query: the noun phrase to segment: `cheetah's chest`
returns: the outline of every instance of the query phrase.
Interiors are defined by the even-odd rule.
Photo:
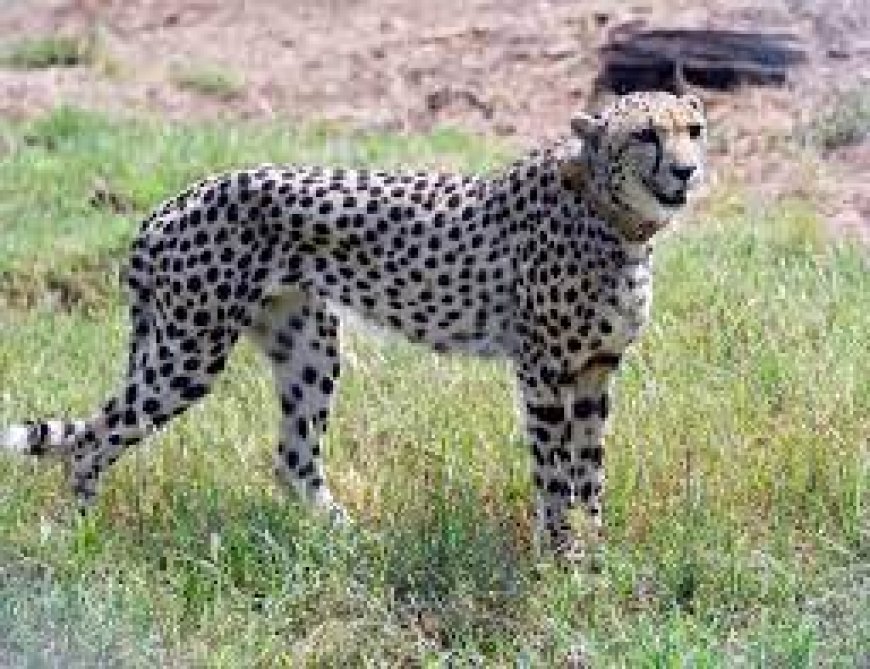
[[[615,277],[615,287],[610,296],[600,305],[602,321],[607,321],[610,325],[609,331],[602,336],[602,348],[615,353],[623,351],[640,337],[650,317],[652,295],[650,266],[646,263],[622,267]]]
[[[575,371],[583,369],[591,358],[604,354],[620,357],[641,336],[650,316],[651,298],[651,272],[647,263],[616,267],[610,266],[599,272],[592,272],[582,280],[578,286],[587,288],[579,305],[573,306],[570,299],[571,288],[562,291],[563,300],[561,307],[561,349],[566,352],[568,368]]]

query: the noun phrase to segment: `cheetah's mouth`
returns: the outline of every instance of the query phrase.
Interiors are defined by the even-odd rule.
[[[684,206],[687,202],[687,187],[679,188],[671,194],[666,193],[658,189],[652,184],[645,181],[644,184],[660,204],[667,207],[679,207]]]

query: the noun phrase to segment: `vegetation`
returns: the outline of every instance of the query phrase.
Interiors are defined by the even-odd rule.
[[[241,78],[229,71],[225,67],[207,66],[193,66],[176,69],[172,74],[172,78],[176,86],[182,89],[224,100],[229,100],[239,96],[244,88],[244,83]]]
[[[807,203],[755,206],[733,193],[719,193],[695,223],[664,238],[658,251],[655,320],[622,371],[608,452],[607,542],[600,573],[570,572],[537,562],[531,549],[529,461],[516,432],[509,372],[503,364],[433,355],[419,348],[353,331],[344,336],[350,360],[326,446],[333,485],[358,522],[347,531],[330,531],[283,497],[272,482],[270,462],[277,415],[267,371],[249,347],[241,346],[213,396],[122,461],[110,476],[95,514],[76,520],[58,467],[7,456],[0,463],[0,664],[257,666],[460,665],[564,666],[571,656],[598,666],[854,666],[866,660],[870,639],[870,527],[868,517],[870,407],[869,276],[865,252],[827,241]],[[65,108],[28,126],[0,126],[9,150],[0,166],[0,424],[38,414],[86,415],[117,382],[128,327],[115,275],[140,213],[203,173],[262,161],[455,167],[476,170],[504,162],[506,151],[452,131],[410,138],[341,132],[331,128],[125,125]],[[124,196],[134,214],[92,206],[94,182]]]
[[[0,56],[0,65],[16,69],[42,69],[54,67],[69,67],[83,65],[88,65],[94,62],[97,52],[94,40],[90,38],[80,36],[58,35],[50,35],[41,37],[23,39],[7,46]]]
[[[803,142],[824,151],[831,151],[846,146],[858,144],[870,135],[870,87],[864,86],[844,92],[832,100],[827,112],[815,119],[800,132]]]

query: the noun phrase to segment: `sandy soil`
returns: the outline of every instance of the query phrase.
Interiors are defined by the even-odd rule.
[[[718,177],[748,183],[766,197],[798,192],[816,197],[834,227],[870,234],[870,143],[849,147],[827,156],[796,155],[785,140],[820,113],[835,92],[870,82],[870,3],[865,0],[770,0],[764,3],[741,0],[637,0],[630,2],[559,0],[440,0],[434,3],[393,0],[7,0],[0,5],[0,43],[55,33],[97,35],[101,55],[95,66],[29,71],[0,70],[0,115],[27,117],[63,102],[115,113],[158,114],[173,118],[262,118],[334,120],[360,127],[412,131],[447,123],[482,133],[509,137],[524,145],[561,133],[572,110],[593,105],[592,84],[599,67],[598,50],[611,32],[629,25],[785,31],[799,35],[811,59],[793,72],[786,87],[748,88],[732,94],[702,92],[712,119]],[[225,68],[243,82],[239,91],[228,99],[180,89],[174,72],[216,66]]]

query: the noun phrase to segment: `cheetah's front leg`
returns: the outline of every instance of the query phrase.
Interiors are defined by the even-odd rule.
[[[581,504],[587,514],[591,528],[597,531],[602,524],[602,500],[604,480],[603,457],[603,441],[609,409],[609,374],[596,369],[594,374],[581,375],[578,383],[550,385],[531,378],[520,382],[526,421],[525,428],[533,459],[533,479],[536,490],[537,536],[539,547],[571,560],[581,557],[583,545],[573,532],[569,519],[569,512]]]
[[[604,441],[610,409],[610,387],[612,374],[609,367],[588,369],[567,394],[570,399],[570,435],[568,476],[571,482],[572,504],[580,503],[587,514],[592,530],[599,533],[603,523],[602,506],[605,479],[603,458],[604,450]]]

